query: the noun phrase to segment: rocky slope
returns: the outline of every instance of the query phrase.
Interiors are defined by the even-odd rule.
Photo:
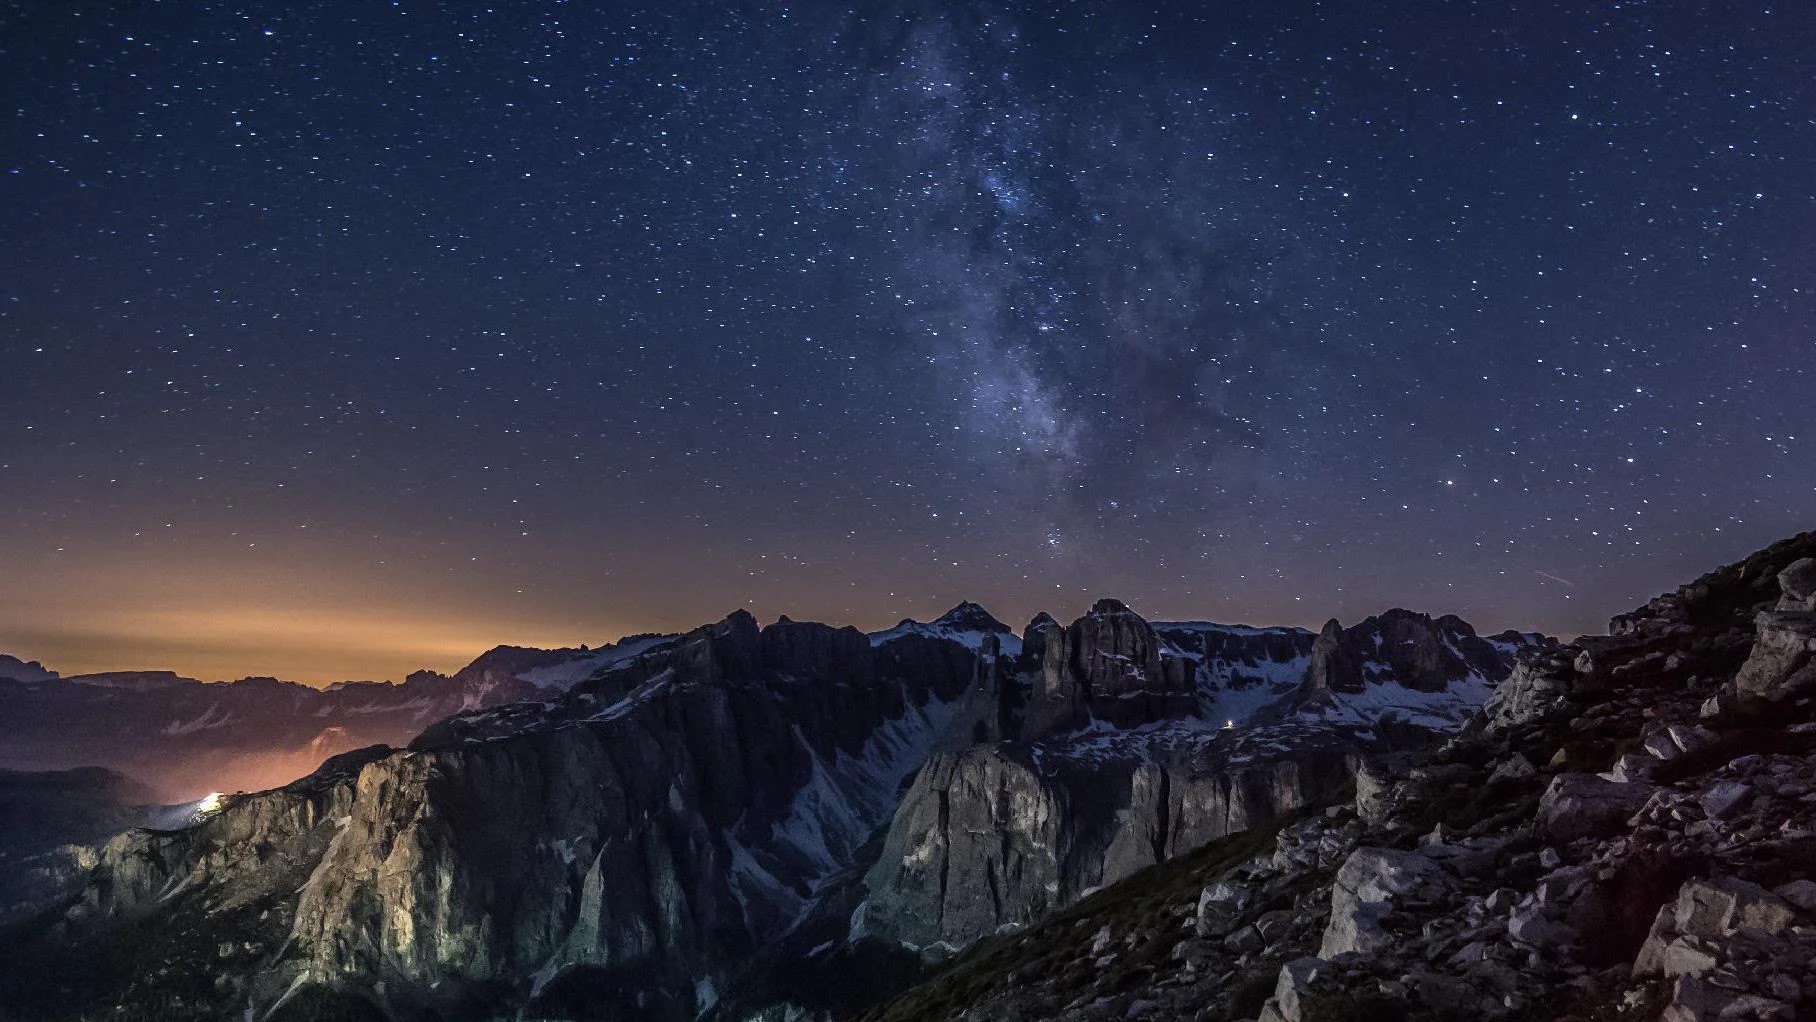
[[[1184,623],[1155,626],[1111,600],[1066,627],[1040,616],[1018,638],[975,605],[876,634],[784,619],[763,629],[742,612],[683,636],[650,640],[559,693],[459,713],[429,727],[405,749],[371,748],[338,756],[310,777],[279,789],[232,797],[194,827],[129,832],[108,843],[82,892],[67,907],[7,933],[0,1003],[28,1005],[29,1017],[74,1017],[111,1006],[157,1018],[593,1018],[667,1020],[823,1014],[834,986],[850,1005],[919,973],[921,957],[1036,918],[1094,888],[1340,789],[1365,752],[1405,747],[1468,716],[1505,664],[1504,653],[1457,621],[1394,613],[1332,640],[1367,663],[1381,636],[1412,636],[1432,673],[1399,679],[1391,657],[1360,686],[1326,693],[1306,680],[1317,638],[1308,632]],[[796,984],[827,964],[845,974],[810,997]]]
[[[1302,810],[1271,834],[1256,828],[1130,878],[1031,928],[984,941],[941,972],[869,1014],[875,1019],[1261,1019],[1267,1022],[1366,1019],[1792,1019],[1816,1012],[1816,562],[1816,532],[1788,540],[1612,620],[1609,635],[1530,652],[1469,729],[1427,754],[1368,756],[1351,792]],[[1354,677],[1332,656],[1329,677]]]
[[[256,790],[282,784],[312,770],[330,756],[375,743],[403,744],[435,721],[464,710],[535,698],[549,691],[558,692],[662,638],[640,635],[600,649],[541,650],[500,645],[450,677],[420,670],[400,684],[352,681],[325,689],[269,678],[250,678],[228,683],[207,683],[166,671],[115,672],[63,677],[37,663],[0,655],[0,704],[7,706],[7,733],[0,745],[0,769],[43,770],[98,766],[122,772],[153,788],[164,801],[183,802],[218,791]]]

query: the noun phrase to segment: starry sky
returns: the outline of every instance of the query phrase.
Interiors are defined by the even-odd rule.
[[[879,627],[974,598],[1017,627],[1038,608],[1065,619],[1113,594],[1150,616],[1311,625],[1399,606],[1570,635],[1816,519],[1816,7],[1800,2],[990,3],[525,2],[481,4],[328,0],[236,4],[6,0],[0,6],[0,648],[66,671],[166,666],[204,677],[397,678],[418,665],[450,670],[497,641],[563,646],[691,626],[736,608]]]

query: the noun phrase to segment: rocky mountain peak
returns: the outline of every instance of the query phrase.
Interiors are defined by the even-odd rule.
[[[1452,614],[1433,619],[1430,615],[1395,607],[1344,629],[1335,618],[1326,623],[1314,644],[1312,661],[1301,688],[1308,699],[1321,700],[1321,693],[1360,693],[1372,681],[1390,678],[1401,686],[1423,692],[1441,692],[1454,683],[1472,677],[1495,680],[1507,673],[1506,653],[1492,642],[1480,638],[1471,625]],[[1511,645],[1524,645],[1522,637]]]
[[[1445,614],[1435,619],[1435,625],[1442,631],[1447,633],[1473,636],[1477,634],[1474,628],[1471,624],[1455,614]]]
[[[39,661],[25,661],[10,655],[0,654],[0,679],[10,679],[23,682],[38,682],[54,680],[59,677],[58,672],[44,668]]]
[[[1121,602],[1113,599],[1100,599],[1067,629],[1071,665],[1092,696],[1110,696],[1157,679],[1159,672],[1160,642],[1151,625]]]
[[[1123,615],[1130,615],[1139,616],[1125,604],[1119,600],[1112,598],[1103,598],[1096,601],[1092,606],[1088,616]]]
[[[870,637],[852,626],[838,627],[815,622],[795,622],[784,617],[760,632],[761,661],[765,670],[839,680],[856,685],[867,685],[874,679]]]
[[[1321,629],[1312,647],[1312,657],[1303,682],[1303,692],[1308,701],[1323,702],[1329,692],[1353,693],[1363,691],[1363,678],[1360,662],[1339,621],[1332,617]]]
[[[1121,727],[1185,717],[1195,710],[1195,662],[1177,655],[1162,656],[1168,645],[1148,622],[1118,600],[1102,599],[1069,626],[1063,628],[1043,613],[1030,622],[1023,638],[1023,669],[1039,673],[1027,710],[1031,737],[1077,727],[1092,717]]]
[[[673,665],[677,678],[684,681],[716,682],[728,677],[742,676],[754,672],[759,664],[762,630],[753,614],[740,608],[717,622],[699,627],[681,637]],[[791,629],[793,625],[778,625],[771,628]]]
[[[1008,633],[1010,628],[995,618],[981,605],[968,601],[962,601],[934,621],[933,625],[959,631],[974,631],[988,633]]]

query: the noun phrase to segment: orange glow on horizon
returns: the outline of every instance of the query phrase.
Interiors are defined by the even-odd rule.
[[[622,635],[607,623],[598,628],[504,600],[491,607],[484,587],[432,593],[421,579],[391,574],[334,571],[325,566],[269,565],[257,571],[222,569],[197,558],[179,563],[64,564],[38,575],[30,600],[18,601],[0,624],[0,652],[35,661],[66,676],[107,671],[166,670],[207,681],[266,675],[319,686],[350,680],[400,681],[419,668],[451,673],[497,644],[556,647],[606,643]]]
[[[597,636],[562,635],[500,621],[469,621],[381,612],[352,606],[338,612],[323,608],[213,608],[130,611],[108,615],[103,628],[76,626],[7,627],[0,634],[0,651],[39,661],[65,675],[134,670],[167,670],[204,680],[230,680],[251,675],[267,675],[320,686],[347,680],[401,680],[419,668],[451,673],[498,644],[556,647],[606,641]]]

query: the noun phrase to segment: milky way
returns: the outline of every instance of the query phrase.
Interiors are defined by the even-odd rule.
[[[0,6],[0,232],[12,257],[0,277],[0,649],[70,667],[183,666],[200,673],[278,672],[314,680],[451,666],[494,641],[575,643],[695,624],[736,607],[877,626],[974,598],[1013,622],[1116,594],[1151,616],[1312,624],[1403,605],[1502,626],[1581,632],[1674,582],[1816,522],[1816,10],[1807,5],[1537,4],[647,4],[26,4]]]

